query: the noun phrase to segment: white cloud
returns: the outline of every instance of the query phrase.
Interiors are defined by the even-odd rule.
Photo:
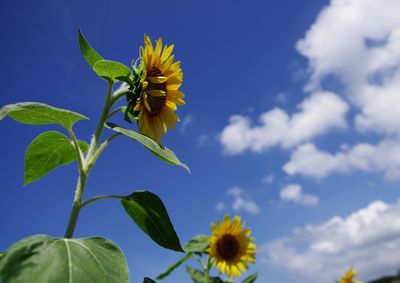
[[[235,115],[230,118],[229,125],[224,128],[220,136],[220,141],[226,153],[231,154],[238,154],[246,150],[250,150],[256,152],[260,152],[274,146],[280,146],[288,148],[312,139],[317,136],[323,135],[333,128],[346,128],[345,116],[348,110],[346,102],[336,95],[330,92],[318,92],[313,94],[298,105],[299,111],[290,116],[286,112],[279,108],[273,109],[262,114],[259,119],[260,125],[252,126],[249,118],[241,115]]]
[[[361,112],[356,115],[355,122],[358,129],[362,131],[372,131],[387,134],[400,134],[400,129],[396,122],[400,114],[400,18],[397,13],[400,9],[400,1],[396,0],[332,0],[329,6],[322,11],[315,22],[307,32],[305,37],[297,43],[297,48],[300,53],[308,58],[311,75],[307,91],[315,91],[321,89],[324,79],[332,75],[336,76],[343,82],[346,93],[352,102]]]
[[[277,103],[282,104],[286,103],[288,99],[286,93],[282,92],[278,93],[274,98],[274,99]]]
[[[267,184],[272,184],[274,182],[275,178],[274,174],[268,174],[268,175],[263,177],[262,179],[262,183]]]
[[[301,228],[295,229],[292,235],[274,240],[263,245],[261,252],[264,263],[281,266],[308,277],[310,283],[331,282],[340,277],[349,266],[354,266],[359,273],[362,280],[372,279],[381,275],[394,272],[399,267],[400,259],[400,236],[400,201],[393,204],[387,204],[381,201],[374,201],[365,208],[359,210],[344,218],[336,216],[326,222],[319,225],[307,225]]]
[[[303,193],[302,188],[299,184],[290,184],[286,186],[280,191],[280,198],[284,201],[289,201],[304,205],[313,206],[318,204],[320,199],[316,196],[309,194],[307,194]]]
[[[219,202],[215,205],[217,206],[215,207],[217,211],[222,211],[226,209],[226,206],[224,202]]]
[[[287,174],[292,175],[296,174],[318,178],[322,178],[335,173],[348,173],[354,171],[370,172],[377,171],[384,172],[386,178],[391,180],[400,178],[400,141],[396,140],[384,140],[375,145],[367,143],[360,143],[350,148],[344,147],[338,152],[334,154],[319,150],[314,144],[309,143],[299,146],[292,154],[289,162],[284,165],[283,169]]]
[[[229,196],[233,198],[232,209],[235,211],[239,211],[243,210],[251,214],[258,214],[260,213],[260,209],[258,206],[250,197],[244,190],[238,187],[232,187],[226,192],[227,196]]]
[[[185,132],[188,126],[194,122],[194,116],[190,114],[189,114],[185,116],[182,121],[180,125],[180,132],[183,133]]]
[[[200,135],[197,139],[197,145],[201,147],[209,145],[212,143],[210,136],[205,134]]]

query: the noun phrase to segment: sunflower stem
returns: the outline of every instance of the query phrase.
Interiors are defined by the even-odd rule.
[[[99,148],[100,150],[96,151],[104,126],[104,124],[109,114],[111,106],[111,98],[113,82],[109,82],[106,100],[99,120],[87,154],[85,157],[82,156],[80,148],[75,136],[71,129],[69,132],[74,143],[75,148],[77,152],[78,162],[79,176],[74,196],[73,204],[68,223],[64,237],[67,238],[71,238],[73,235],[76,226],[80,211],[83,206],[82,199],[87,179],[90,171],[97,159],[99,155],[105,147],[111,140],[118,135],[113,136],[104,143],[103,142],[104,146]]]
[[[205,283],[209,283],[209,270],[210,272],[211,262],[210,257],[211,256],[207,255],[207,262],[205,270]]]

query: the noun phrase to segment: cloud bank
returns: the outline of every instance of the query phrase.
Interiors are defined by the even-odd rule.
[[[324,223],[316,225],[307,225],[301,228],[295,229],[292,235],[274,240],[264,244],[261,249],[261,256],[264,263],[287,268],[308,278],[310,283],[331,282],[338,279],[349,266],[354,266],[358,271],[362,280],[370,280],[384,274],[395,273],[400,266],[400,240],[400,201],[390,204],[380,201],[374,201],[367,206],[343,218],[337,215]]]

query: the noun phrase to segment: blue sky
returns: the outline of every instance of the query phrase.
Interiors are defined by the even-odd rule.
[[[165,43],[175,43],[175,57],[182,61],[187,105],[177,111],[183,122],[173,131],[168,132],[164,142],[193,170],[190,175],[180,168],[163,163],[127,138],[119,138],[104,153],[91,174],[85,193],[86,197],[102,194],[128,194],[137,189],[150,189],[163,199],[182,242],[200,233],[209,234],[210,223],[227,213],[240,215],[252,229],[259,251],[256,264],[251,270],[261,270],[259,282],[291,282],[302,283],[331,282],[353,264],[363,280],[394,272],[400,267],[400,256],[393,251],[400,249],[400,205],[399,201],[400,147],[398,118],[400,114],[400,22],[396,12],[400,9],[398,0],[272,1],[171,1],[167,3],[158,1],[5,1],[0,4],[0,27],[3,37],[0,52],[2,56],[0,105],[25,101],[37,101],[79,112],[91,118],[74,126],[78,137],[88,141],[102,105],[107,85],[90,70],[79,51],[76,32],[78,24],[89,41],[105,58],[129,64],[137,55],[145,33],[153,38],[162,37]],[[0,250],[4,250],[15,241],[33,234],[63,235],[70,211],[77,172],[74,164],[57,169],[44,178],[26,187],[22,186],[25,147],[42,131],[60,129],[55,126],[28,126],[6,119],[1,121],[0,153],[2,157],[0,212]],[[154,277],[182,255],[157,246],[136,228],[117,201],[110,200],[96,203],[84,209],[80,215],[75,237],[100,235],[111,239],[120,245],[126,255],[131,273],[131,282],[140,282],[144,276]],[[164,282],[190,282],[181,269]]]

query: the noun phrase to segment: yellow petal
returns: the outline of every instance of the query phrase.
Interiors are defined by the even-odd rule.
[[[174,46],[175,45],[172,45],[168,47],[166,46],[168,45],[166,45],[163,50],[161,57],[161,61],[163,62],[169,57],[173,50]]]
[[[174,60],[174,55],[171,56],[166,60],[161,69],[161,72],[164,73],[165,73],[165,72],[172,64]]]
[[[184,98],[185,97],[184,93],[178,90],[172,90],[168,91],[168,97],[180,98]]]
[[[147,79],[146,80],[150,81],[152,83],[161,83],[166,82],[168,78],[164,76],[149,76],[145,78]]]
[[[182,105],[186,104],[186,102],[180,98],[175,97],[171,96],[168,96],[168,100],[178,105]]]
[[[160,56],[161,51],[162,47],[162,39],[161,37],[157,40],[156,45],[156,47],[154,52],[156,56]]]
[[[168,100],[166,102],[166,106],[167,106],[171,109],[175,111],[176,109],[177,111],[177,107],[176,104]]]
[[[146,89],[146,93],[149,95],[157,97],[161,97],[166,95],[166,92],[161,90],[152,90],[148,89],[147,91]]]

